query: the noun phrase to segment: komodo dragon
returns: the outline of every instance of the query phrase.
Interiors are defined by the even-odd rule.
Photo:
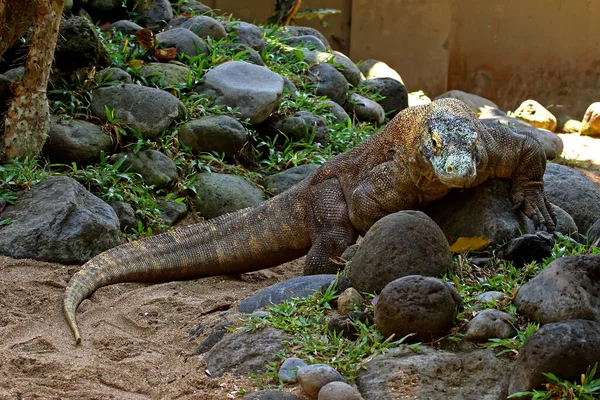
[[[64,295],[64,313],[77,342],[82,342],[74,317],[78,305],[99,287],[125,281],[163,281],[187,279],[225,274],[237,274],[275,266],[307,254],[304,274],[330,273],[339,268],[332,261],[382,217],[401,210],[417,208],[445,196],[451,188],[470,188],[492,178],[512,179],[510,200],[535,222],[544,224],[547,229],[554,230],[555,218],[544,194],[542,180],[545,170],[545,154],[540,144],[534,138],[514,133],[504,126],[486,128],[461,100],[441,99],[428,104],[409,108],[401,112],[380,132],[354,148],[327,161],[314,174],[288,190],[255,207],[243,209],[217,218],[125,244],[109,250],[90,260],[71,278]]]

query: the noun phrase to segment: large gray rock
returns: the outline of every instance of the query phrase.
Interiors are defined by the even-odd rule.
[[[275,130],[288,137],[296,141],[305,140],[314,137],[313,142],[323,144],[325,147],[329,142],[329,130],[325,121],[320,117],[306,111],[299,111],[284,117],[275,123]]]
[[[311,27],[301,26],[288,25],[280,28],[275,34],[281,37],[285,40],[287,38],[310,35],[315,37],[328,48],[330,47],[330,43],[322,33],[316,29]]]
[[[85,10],[87,14],[94,22],[112,20],[119,20],[127,17],[127,10],[123,1],[124,0],[88,0],[86,1],[78,1],[79,4],[85,3]]]
[[[538,102],[534,100],[525,100],[514,112],[514,116],[536,127],[553,132],[556,130],[557,124],[557,120],[555,116]]]
[[[314,399],[319,393],[320,389],[329,383],[334,382],[347,382],[340,373],[330,366],[325,364],[312,364],[299,369],[297,375],[298,381],[304,392]]]
[[[216,20],[208,16],[195,16],[188,19],[178,27],[189,29],[190,30],[200,37],[203,38],[211,37],[217,40],[227,39],[227,33],[224,26]]]
[[[363,399],[357,389],[347,383],[343,382],[330,382],[321,388],[318,394],[318,400],[363,400]]]
[[[517,335],[517,331],[514,327],[517,323],[516,319],[509,314],[495,309],[486,309],[477,314],[467,325],[464,339],[471,341],[486,341],[492,338],[509,338]]]
[[[387,337],[394,334],[396,339],[400,339],[410,334],[406,342],[427,342],[447,334],[452,327],[462,301],[458,292],[452,285],[438,278],[410,275],[395,280],[387,284],[381,292],[375,306],[374,315],[375,322],[383,335]]]
[[[194,0],[188,0],[184,4],[179,5],[179,12],[182,14],[191,13],[189,14],[205,15],[209,15],[214,16],[214,11],[208,6],[198,1]]]
[[[175,180],[178,176],[177,168],[175,164],[169,157],[157,150],[146,150],[136,153],[119,153],[111,156],[111,162],[115,163],[125,157],[121,165],[120,170],[136,173],[141,175],[147,185],[152,185],[158,188],[167,186]]]
[[[110,58],[99,37],[92,23],[87,18],[75,16],[71,18],[65,19],[61,22],[56,49],[54,53],[54,65],[63,72],[67,72],[74,71],[80,68],[92,66],[99,69],[106,66],[110,63]]]
[[[144,138],[155,139],[159,137],[166,128],[170,126],[172,122],[181,119],[185,114],[185,108],[182,102],[171,94],[160,89],[130,84],[119,85],[99,88],[94,91],[91,106],[91,113],[103,121],[107,121],[105,107],[115,111],[115,118],[130,124],[141,132]]]
[[[532,279],[520,288],[514,301],[518,311],[532,320],[544,323],[557,322],[572,319],[588,319],[600,322],[600,256],[570,256],[557,259],[552,262]]]
[[[349,276],[352,286],[359,291],[373,293],[378,293],[390,282],[400,277],[412,275],[441,276],[452,263],[452,257],[448,243],[442,231],[427,215],[419,211],[401,211],[385,217],[376,222],[366,234],[352,261]]]
[[[346,102],[346,98],[349,87],[347,80],[333,65],[326,63],[322,64],[319,64],[309,69],[307,77],[315,87],[315,94],[318,96],[325,96],[341,106]]]
[[[118,201],[111,204],[111,206],[115,212],[119,220],[120,226],[121,231],[126,232],[130,230],[137,229],[140,218],[136,215],[135,211],[131,205],[122,201]]]
[[[171,4],[168,0],[154,0],[151,7],[147,10],[142,12],[142,15],[144,24],[147,28],[154,29],[162,27],[167,25],[169,21],[173,18],[173,10]]]
[[[255,124],[264,121],[279,105],[284,86],[284,80],[280,75],[265,68],[241,61],[230,61],[216,67],[204,75],[204,84],[200,86],[198,90],[203,96],[215,98],[217,104],[239,109],[241,119],[249,118],[251,123]]]
[[[248,140],[248,135],[243,125],[233,117],[222,115],[215,115],[201,118],[201,119],[189,121],[179,127],[178,137],[180,142],[189,147],[194,153],[207,152],[213,152],[224,153],[226,157],[230,159],[238,155]]]
[[[177,49],[177,54],[185,54],[191,57],[201,54],[209,55],[209,51],[203,40],[191,31],[185,28],[174,28],[160,33],[155,36],[161,48],[169,48],[173,47]]]
[[[251,313],[269,304],[279,304],[292,297],[306,297],[313,296],[318,290],[324,290],[336,279],[336,275],[332,274],[317,275],[303,276],[290,279],[276,284],[263,289],[257,293],[243,300],[239,306],[239,311],[243,313]]]
[[[119,220],[111,207],[100,199],[90,193],[80,184],[68,176],[46,178],[30,190],[21,192],[15,204],[7,206],[2,213],[2,219],[13,220],[10,224],[0,227],[0,254],[16,258],[29,258],[44,261],[68,264],[82,264],[101,252],[120,244],[119,227]]]
[[[592,243],[597,246],[600,244],[600,219],[598,219],[590,228],[588,231],[588,239],[590,243]]]
[[[485,236],[493,242],[498,244],[503,243],[524,233],[535,233],[533,223],[523,214],[517,210],[513,210],[513,206],[509,199],[510,183],[499,180],[490,180],[474,188],[461,191],[456,190],[452,191],[442,199],[431,204],[424,210],[440,227],[451,245],[460,237]]]
[[[263,180],[264,185],[276,194],[281,193],[295,185],[314,173],[320,166],[315,164],[307,164],[291,168],[275,174],[265,177]]]
[[[231,37],[230,40],[236,43],[240,43],[245,44],[258,51],[264,50],[266,43],[262,30],[257,26],[253,24],[241,21],[236,21],[234,22],[229,22],[224,24]]]
[[[545,325],[527,339],[521,349],[510,380],[509,394],[537,389],[545,380],[542,373],[552,373],[563,379],[573,382],[581,380],[581,375],[585,373],[587,368],[600,361],[600,323],[586,320],[573,319],[568,321]]]
[[[297,383],[297,372],[299,368],[309,365],[305,361],[299,358],[291,357],[284,360],[278,372],[278,376],[281,381],[285,383]]]
[[[357,93],[352,93],[348,98],[347,102],[344,104],[344,108],[350,115],[354,115],[357,120],[364,122],[370,122],[378,126],[382,125],[385,119],[385,113],[383,107],[377,103]]]
[[[569,214],[573,219],[577,225],[579,233],[585,234],[600,216],[600,189],[588,178],[580,172],[565,166],[553,163],[549,163],[546,167],[546,171],[544,177],[544,190],[550,202],[557,205]]]
[[[18,81],[22,80],[24,73],[24,67],[17,67],[8,70],[2,74],[3,76],[11,81]]]
[[[431,349],[425,346],[419,346],[418,352],[408,348],[393,349],[383,355],[377,356],[365,364],[365,368],[358,372],[357,386],[365,400],[388,400],[400,398],[414,400],[426,399],[431,400],[505,400],[510,370],[507,359],[496,357],[491,350],[476,350],[464,353],[453,353]]]
[[[102,29],[103,31],[110,30],[115,30],[125,34],[133,34],[138,31],[144,28],[143,27],[131,21],[127,20],[119,20]]]
[[[453,98],[458,99],[462,101],[478,116],[487,108],[499,109],[497,105],[491,101],[487,99],[477,95],[459,90],[451,90],[436,97],[436,100],[442,98]]]
[[[215,378],[220,376],[227,372],[231,372],[238,375],[257,374],[265,373],[268,363],[279,360],[278,353],[283,350],[285,346],[284,342],[290,339],[288,335],[276,329],[270,327],[258,331],[250,332],[241,332],[232,334],[227,336],[219,342],[205,354],[206,368],[211,377]]]
[[[213,173],[200,173],[195,175],[195,184],[197,188],[197,195],[192,199],[195,209],[203,216],[207,218],[212,218],[241,209],[258,205],[265,200],[264,193],[248,180],[241,176]]]
[[[405,108],[408,108],[408,93],[406,87],[398,81],[392,78],[376,78],[374,79],[368,79],[363,81],[359,84],[359,88],[365,87],[369,92],[383,96],[384,98],[377,101],[378,104],[382,106],[386,115],[390,118],[392,118]]]
[[[116,81],[121,83],[128,84],[132,83],[132,79],[131,75],[122,69],[118,68],[110,67],[99,71],[96,76],[96,79],[104,83]]]
[[[302,35],[298,36],[292,36],[287,38],[283,38],[282,42],[295,47],[305,47],[316,50],[321,51],[327,51],[327,48],[321,40],[317,37],[313,35]]]
[[[499,109],[485,106],[481,110],[479,117],[484,124],[488,126],[496,126],[499,124],[505,125],[516,132],[534,137],[541,143],[546,155],[547,160],[556,158],[562,153],[564,146],[561,138],[556,134],[547,130],[537,128],[530,124],[517,118],[511,117]]]
[[[586,136],[600,136],[600,102],[595,102],[590,105],[587,109],[582,120],[580,130],[580,134]]]
[[[359,69],[366,79],[386,78],[390,78],[404,84],[402,79],[398,72],[392,68],[384,62],[374,59],[370,59],[360,62]]]
[[[350,85],[357,86],[363,78],[363,77],[359,69],[348,57],[341,53],[335,51],[331,53],[327,52],[314,51],[310,50],[302,50],[302,52],[304,59],[307,63],[316,63],[320,64],[325,63],[332,63],[337,67]]]
[[[184,85],[188,82],[188,78],[194,79],[194,74],[188,66],[171,63],[145,63],[139,70],[140,75],[144,77],[147,81],[156,85],[162,88],[167,88],[179,85]]]
[[[43,151],[49,158],[52,162],[69,164],[73,162],[80,164],[86,164],[99,162],[102,152],[109,154],[112,150],[113,144],[111,136],[106,134],[99,126],[86,121],[73,120],[65,121],[61,121],[55,117],[51,117],[51,122],[47,140],[44,145]]]
[[[341,123],[347,126],[349,118],[349,116],[342,106],[335,102],[331,100],[327,100],[320,104],[328,109],[332,113],[335,118],[334,123]]]
[[[168,201],[163,198],[159,200],[159,205],[161,209],[160,217],[163,221],[165,225],[169,226],[173,226],[187,215],[188,207],[184,202],[180,202],[171,200]]]

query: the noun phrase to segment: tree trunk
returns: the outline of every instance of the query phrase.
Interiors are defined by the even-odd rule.
[[[19,39],[24,36],[28,29],[33,23],[35,16],[35,9],[34,5],[28,1],[16,0],[0,0],[0,56]]]
[[[5,120],[4,144],[4,153],[6,160],[29,157],[37,158],[46,140],[50,122],[49,117],[49,109],[46,94],[46,90],[50,73],[64,4],[64,0],[34,0],[36,10],[33,34],[29,43],[29,51],[22,81],[12,85],[13,99]],[[22,3],[22,0],[8,0],[12,2]]]

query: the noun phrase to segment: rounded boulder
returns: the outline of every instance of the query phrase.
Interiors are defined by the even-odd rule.
[[[192,149],[195,153],[206,152],[213,152],[224,153],[226,157],[231,158],[237,156],[248,140],[248,136],[246,131],[242,124],[234,118],[226,115],[214,115],[187,122],[179,127],[179,141]]]
[[[407,342],[427,342],[445,335],[452,327],[459,307],[462,303],[459,293],[452,285],[437,278],[412,275],[392,281],[383,289],[375,306],[374,318],[377,325],[384,336],[388,337],[395,333],[395,339],[398,340],[410,334]]]
[[[391,214],[377,221],[366,234],[352,261],[349,277],[352,287],[362,292],[378,293],[390,282],[402,277],[410,275],[439,276],[443,274],[452,261],[452,257],[449,246],[444,234],[431,218],[422,212],[409,210]]]

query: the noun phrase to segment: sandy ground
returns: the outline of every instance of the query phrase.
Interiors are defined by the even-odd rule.
[[[226,376],[216,379],[207,377],[202,357],[193,354],[198,345],[220,319],[218,307],[233,304],[264,287],[302,274],[302,262],[298,260],[273,269],[237,276],[222,276],[189,281],[147,285],[128,283],[101,288],[80,306],[78,319],[83,338],[83,344],[77,347],[62,315],[61,299],[67,280],[79,267],[0,257],[0,399],[217,399],[242,398],[239,389],[254,391],[251,381],[243,377]],[[591,161],[584,172],[599,184],[600,140],[575,135],[562,135],[567,157]],[[194,339],[189,333],[200,325],[205,328],[203,333]]]
[[[190,281],[155,284],[124,283],[101,288],[80,306],[78,319],[83,339],[83,344],[77,347],[62,315],[61,299],[67,280],[79,267],[0,257],[0,399],[217,399],[240,398],[239,387],[248,391],[257,390],[247,378],[228,376],[212,379],[206,375],[202,357],[193,353],[198,345],[220,319],[219,311],[209,312],[220,306],[234,304],[261,288],[301,274],[303,264],[297,261],[272,269],[243,275],[214,277]],[[203,334],[191,339],[190,332],[200,324],[205,327]]]

